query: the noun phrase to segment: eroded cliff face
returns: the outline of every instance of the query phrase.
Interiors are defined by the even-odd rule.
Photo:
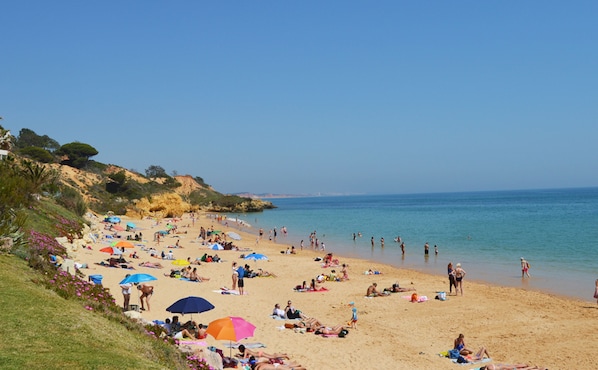
[[[182,185],[167,192],[130,201],[125,207],[127,216],[140,219],[148,216],[160,218],[171,217],[180,217],[186,212],[200,210],[214,212],[258,212],[267,209],[275,208],[272,203],[258,199],[251,199],[232,206],[217,206],[213,205],[201,206],[195,206],[184,200],[195,191],[203,191],[216,192],[212,187],[200,184],[190,175],[174,176],[174,179]],[[120,167],[111,165],[106,168],[103,174],[93,173],[63,165],[55,164],[51,167],[59,172],[63,183],[79,191],[83,196],[86,202],[96,202],[100,201],[94,194],[92,189],[94,185],[105,182],[109,174],[125,170],[126,177],[140,183],[146,183],[152,180],[161,183],[166,179],[156,179],[150,180],[139,174]]]

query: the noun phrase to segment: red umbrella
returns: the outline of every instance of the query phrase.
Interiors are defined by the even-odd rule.
[[[105,247],[99,250],[102,252],[108,253],[116,255],[121,255],[122,253],[122,252],[119,248],[111,246],[107,247]]]

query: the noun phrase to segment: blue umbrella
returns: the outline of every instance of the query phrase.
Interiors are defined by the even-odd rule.
[[[187,314],[200,313],[205,312],[211,310],[215,308],[212,304],[203,298],[194,296],[190,296],[185,298],[180,299],[168,307],[166,311],[173,313]]]
[[[134,223],[130,222],[129,221],[126,225],[127,227],[132,228],[136,228],[136,225]]]
[[[243,258],[247,260],[252,260],[256,261],[261,260],[268,260],[268,257],[262,254],[256,253],[250,253]]]
[[[105,221],[107,221],[111,223],[118,223],[122,220],[118,217],[114,216],[110,216],[105,219]]]
[[[160,233],[162,235],[167,235],[168,233],[168,231],[162,230],[158,231],[158,233]]]
[[[132,274],[121,281],[119,284],[134,283],[139,283],[157,280],[157,278],[149,274]]]
[[[217,243],[215,243],[210,246],[210,249],[215,250],[223,250],[224,248],[223,246]]]

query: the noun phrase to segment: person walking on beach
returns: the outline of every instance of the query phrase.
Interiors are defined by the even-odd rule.
[[[131,289],[133,285],[132,283],[124,283],[126,284],[121,284],[120,287],[121,287],[124,300],[123,305],[123,310],[128,312],[131,293]],[[128,278],[131,274],[127,274],[124,278]]]
[[[463,296],[463,288],[462,281],[466,273],[462,268],[460,263],[457,263],[455,271],[455,279],[456,283],[455,287],[456,291],[456,296],[459,291],[461,292],[461,296]]]
[[[595,282],[595,287],[594,298],[597,299],[597,305],[598,303],[598,278]]]
[[[529,273],[529,271],[530,265],[528,261],[523,258],[525,257],[521,257],[521,261],[522,277],[523,279],[526,275],[528,278],[532,276]]]
[[[405,253],[405,246],[404,242],[401,242],[400,248],[401,246],[402,255],[406,254]]]

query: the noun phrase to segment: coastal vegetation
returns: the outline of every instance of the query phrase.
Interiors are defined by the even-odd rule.
[[[3,368],[87,368],[208,369],[207,365],[193,356],[187,357],[176,348],[172,339],[165,336],[157,325],[143,326],[123,315],[109,291],[84,279],[82,275],[60,272],[51,260],[52,256],[66,257],[66,250],[55,238],[62,237],[71,242],[81,237],[86,226],[85,215],[89,209],[102,214],[109,212],[157,217],[179,216],[184,212],[202,209],[216,211],[256,211],[273,206],[265,202],[218,193],[198,177],[168,175],[157,166],[150,166],[147,176],[113,165],[103,164],[90,159],[99,153],[90,144],[71,143],[60,146],[55,140],[24,128],[16,139],[0,126],[1,147],[12,152],[0,160],[0,290],[0,306],[4,324],[0,358]]]

